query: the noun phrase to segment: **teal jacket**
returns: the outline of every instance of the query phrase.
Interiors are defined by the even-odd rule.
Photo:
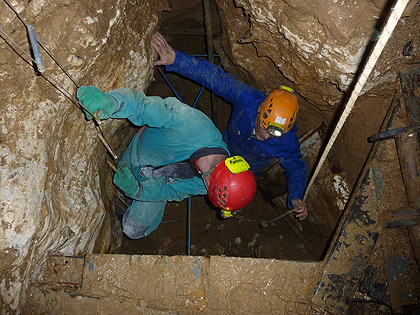
[[[169,181],[165,178],[145,178],[139,174],[139,168],[146,166],[158,167],[184,161],[190,158],[193,153],[204,147],[225,149],[228,153],[227,145],[223,142],[221,134],[211,121],[204,113],[185,104],[172,97],[164,99],[156,96],[146,96],[143,92],[130,89],[119,89],[106,93],[114,98],[114,112],[112,118],[127,119],[136,126],[146,126],[141,134],[138,132],[132,139],[129,145],[120,158],[119,164],[125,163],[132,171],[134,175],[143,186],[142,192],[137,200],[142,201],[180,201],[191,196],[208,194],[201,178],[197,177],[190,179],[177,179]]]

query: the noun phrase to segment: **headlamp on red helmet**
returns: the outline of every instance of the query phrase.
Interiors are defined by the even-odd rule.
[[[251,202],[256,192],[256,183],[255,178],[247,162],[241,156],[233,156],[219,163],[213,171],[210,177],[208,189],[208,195],[211,202],[216,206],[229,211],[237,210],[243,208]]]

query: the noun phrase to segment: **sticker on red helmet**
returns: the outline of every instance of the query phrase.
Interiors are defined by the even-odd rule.
[[[225,164],[229,171],[234,174],[238,174],[246,171],[251,168],[250,167],[248,163],[240,156],[235,156],[228,158],[225,160]]]

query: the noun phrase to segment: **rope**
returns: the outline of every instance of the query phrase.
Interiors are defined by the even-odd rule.
[[[330,138],[320,159],[304,194],[303,203],[306,200],[308,193],[325,161],[328,154],[339,133],[351,111],[358,97],[368,78],[380,55],[392,33],[404,10],[409,0],[399,0],[395,6],[379,39],[374,48],[362,73],[359,78],[339,120]]]
[[[53,81],[56,85],[52,84],[56,89],[71,100],[75,104],[80,108],[84,110],[92,116],[94,121],[97,132],[98,137],[112,157],[116,160],[118,157],[115,153],[110,144],[99,125],[101,123],[100,119],[93,114],[81,103],[70,93],[56,80],[45,70],[39,73],[50,83],[49,79]],[[31,57],[28,53],[23,50],[21,46],[17,43],[4,31],[0,24],[0,32],[12,42],[15,46],[35,64],[37,65],[38,69],[43,68],[43,65],[39,63],[41,62]],[[68,76],[71,81],[75,84],[76,88],[79,88],[79,86],[71,76],[57,60],[51,52],[37,39],[36,40],[40,45],[56,63],[64,73]],[[25,21],[20,15],[14,7],[6,0],[4,0],[6,3],[18,17],[27,29],[32,28],[32,26],[25,22]]]
[[[188,225],[187,230],[187,256],[190,256],[191,242],[191,212],[192,208],[191,203],[191,197],[188,197],[188,210],[187,221]],[[181,98],[173,86],[170,81],[161,69],[162,68],[158,67],[158,70],[161,75],[172,91],[180,102],[183,102]],[[196,102],[200,96],[203,89],[204,88],[202,88],[192,106],[194,109]]]

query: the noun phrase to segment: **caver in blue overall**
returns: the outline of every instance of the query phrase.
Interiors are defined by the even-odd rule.
[[[146,236],[156,229],[161,221],[167,201],[180,201],[190,196],[208,194],[201,177],[196,176],[188,179],[182,179],[174,177],[160,177],[148,176],[146,170],[184,161],[189,159],[194,160],[202,156],[219,153],[229,155],[221,134],[208,117],[200,111],[183,104],[175,98],[168,98],[164,99],[154,96],[145,96],[143,92],[135,91],[128,89],[118,89],[105,94],[113,96],[115,107],[111,118],[127,118],[134,124],[138,126],[146,125],[141,134],[137,133],[132,139],[129,145],[119,160],[119,165],[126,164],[136,178],[142,185],[142,192],[137,196],[130,196],[134,201],[124,214],[123,221],[123,231],[129,237],[135,239]]]
[[[278,158],[287,178],[288,198],[287,197],[288,207],[292,209],[292,198],[303,199],[307,172],[300,150],[296,124],[281,137],[272,137],[264,141],[260,141],[252,135],[259,106],[268,95],[239,81],[232,75],[206,61],[176,51],[175,63],[165,67],[169,71],[176,72],[201,84],[228,102],[232,104],[232,114],[227,129],[223,134],[223,139],[227,144],[232,155],[240,155],[248,162],[254,175],[257,176],[274,158]]]

